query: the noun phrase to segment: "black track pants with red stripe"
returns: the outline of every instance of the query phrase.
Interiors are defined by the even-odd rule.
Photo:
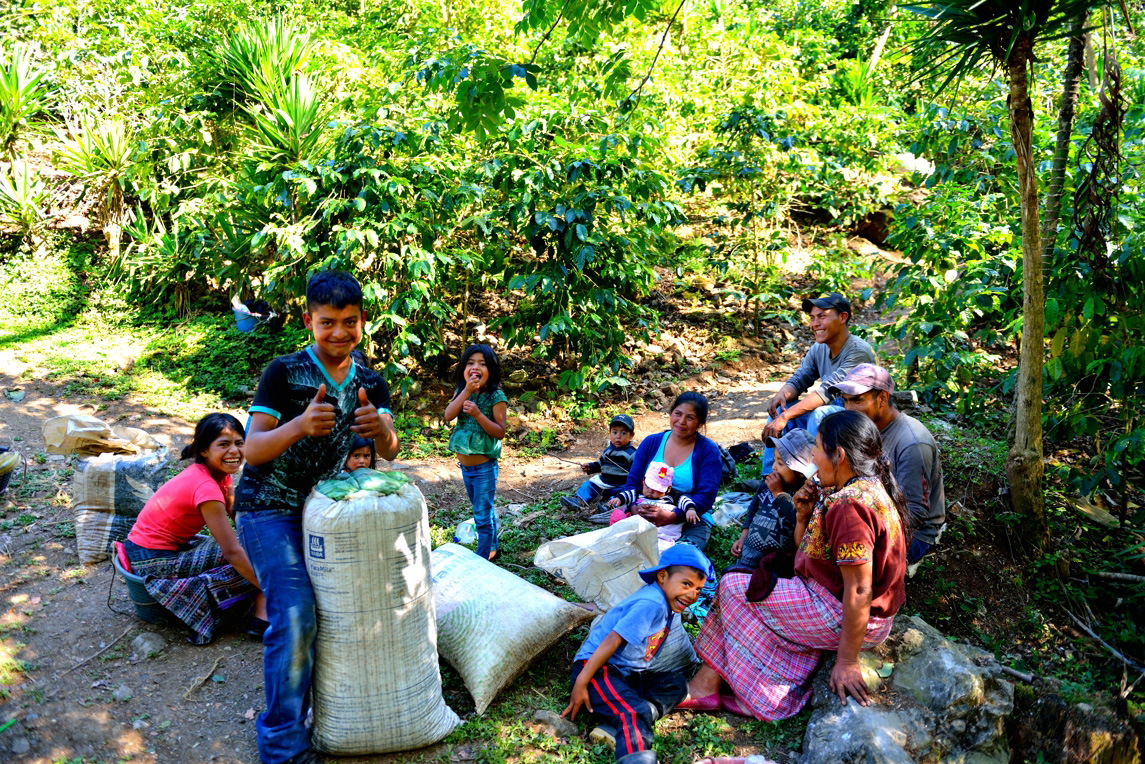
[[[683,700],[687,693],[687,680],[683,673],[639,671],[625,673],[613,666],[606,664],[593,677],[589,684],[588,691],[594,715],[613,725],[616,730],[616,756],[618,760],[632,754],[652,751],[652,724]],[[585,662],[581,660],[573,663],[572,680],[574,685]]]

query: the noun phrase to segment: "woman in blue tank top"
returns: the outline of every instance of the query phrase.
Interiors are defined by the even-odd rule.
[[[666,508],[650,509],[643,516],[655,525],[660,526],[676,523],[685,523],[680,542],[690,543],[702,550],[709,540],[713,523],[711,512],[722,475],[722,462],[718,448],[715,443],[698,432],[707,423],[708,403],[705,397],[696,392],[685,392],[674,400],[670,409],[670,429],[644,438],[636,452],[622,499],[630,490],[633,498],[639,493],[647,467],[653,461],[660,461],[674,468],[673,493],[680,492],[675,511]],[[694,523],[685,522],[689,509],[699,516],[699,521]]]

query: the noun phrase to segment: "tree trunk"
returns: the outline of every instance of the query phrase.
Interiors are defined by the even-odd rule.
[[[1085,35],[1085,57],[1091,91],[1096,92],[1099,86],[1093,42],[1093,33],[1088,31]]]
[[[1006,465],[1013,508],[1020,519],[1019,534],[1036,549],[1044,548],[1049,536],[1043,497],[1042,384],[1044,357],[1044,295],[1036,167],[1032,151],[1033,112],[1028,90],[1029,65],[1032,61],[1032,38],[1026,33],[1020,33],[1008,56],[1010,129],[1016,157],[1020,196],[1024,287],[1023,324],[1016,395],[1015,438],[1007,456]]]
[[[1046,215],[1041,229],[1042,261],[1050,261],[1053,257],[1061,211],[1061,199],[1069,153],[1072,130],[1084,62],[1085,38],[1083,31],[1085,18],[1083,14],[1073,21],[1063,81],[1063,88],[1058,117],[1058,126],[1051,175],[1047,189],[1046,204]]]

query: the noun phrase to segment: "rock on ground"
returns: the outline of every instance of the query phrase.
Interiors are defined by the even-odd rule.
[[[546,710],[537,710],[533,716],[533,722],[557,738],[568,738],[578,736],[579,730],[575,723],[571,722],[552,711]]]
[[[161,635],[151,632],[144,632],[135,637],[132,643],[132,649],[134,654],[140,659],[145,659],[161,652],[166,645],[166,641]]]
[[[975,647],[949,642],[944,636],[917,617],[899,618],[890,637],[878,654],[894,665],[885,692],[872,695],[872,704],[865,708],[850,698],[844,707],[827,686],[834,660],[824,661],[813,680],[813,710],[805,737],[802,764],[835,764],[843,760],[852,764],[911,764],[922,761],[943,764],[1008,764],[1009,750],[1004,725],[1014,706],[1014,689],[990,654]],[[873,654],[864,654],[869,686],[877,681],[874,669],[891,667],[874,665]]]

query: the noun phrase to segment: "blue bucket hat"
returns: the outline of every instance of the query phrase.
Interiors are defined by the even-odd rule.
[[[657,572],[674,565],[682,565],[689,566],[704,572],[707,578],[711,579],[714,575],[714,570],[705,555],[695,547],[686,543],[678,543],[663,552],[657,565],[653,567],[639,571],[639,575],[647,584],[655,583]]]

